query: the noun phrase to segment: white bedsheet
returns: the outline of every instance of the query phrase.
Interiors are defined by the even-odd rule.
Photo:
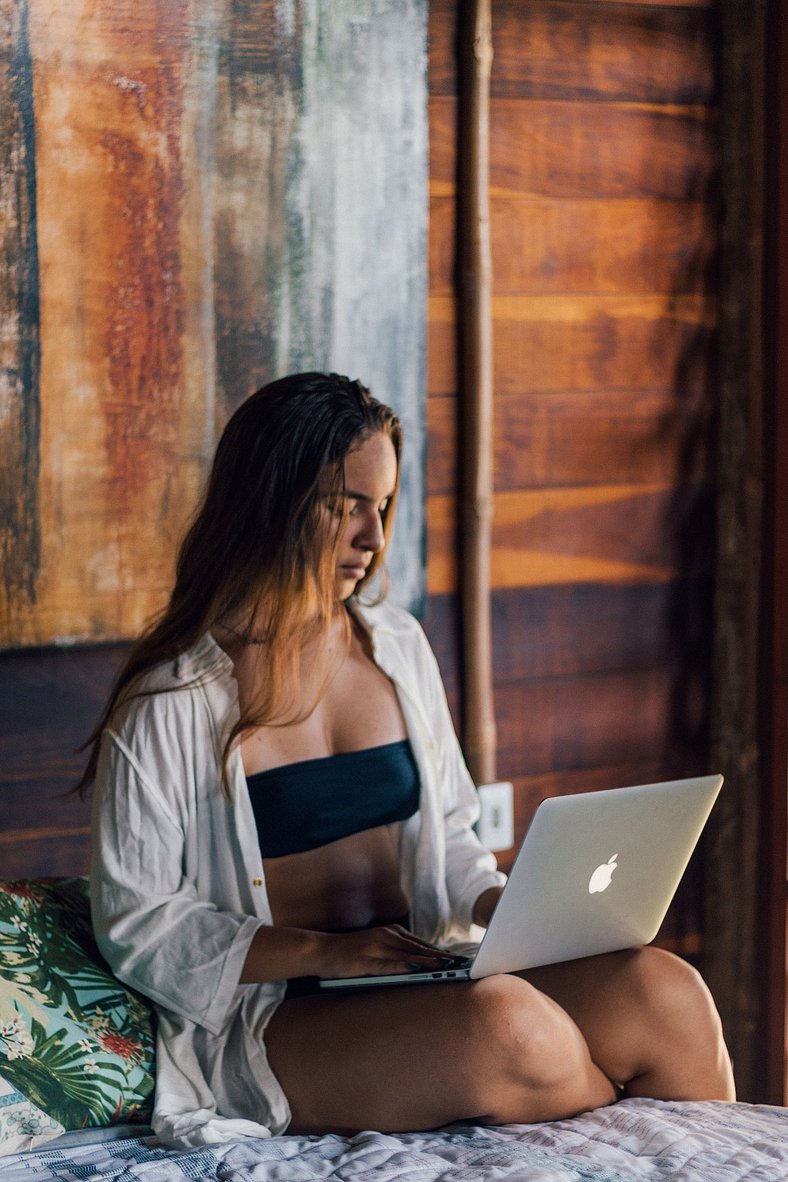
[[[135,1137],[74,1145],[74,1135],[33,1152],[0,1159],[0,1182],[103,1182],[183,1182],[311,1182],[315,1180],[366,1182],[472,1182],[483,1179],[517,1182],[670,1182],[786,1182],[788,1178],[788,1109],[720,1103],[671,1103],[648,1100],[628,1100],[573,1119],[528,1126],[483,1127],[461,1126],[429,1133],[385,1134],[369,1131],[353,1137],[282,1137],[229,1142],[187,1151],[165,1150],[152,1137]]]

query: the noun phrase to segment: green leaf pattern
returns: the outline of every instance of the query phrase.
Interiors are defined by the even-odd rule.
[[[120,983],[105,964],[93,940],[85,878],[0,881],[0,1073],[21,1093],[66,1129],[150,1120],[154,1081],[155,1032],[151,1005]]]

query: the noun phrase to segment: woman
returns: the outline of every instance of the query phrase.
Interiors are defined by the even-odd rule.
[[[731,1071],[712,1000],[691,967],[653,947],[468,983],[380,988],[337,996],[320,995],[316,979],[435,968],[447,942],[468,937],[471,924],[487,924],[504,880],[470,828],[477,816],[476,795],[456,741],[434,657],[415,619],[369,594],[389,534],[398,486],[401,434],[397,418],[356,381],[314,373],[284,378],[255,393],[232,417],[220,441],[205,498],[181,547],[173,596],[162,616],[134,647],[96,734],[83,786],[96,779],[91,896],[97,941],[118,976],[154,1000],[159,1018],[155,1129],[165,1140],[186,1145],[247,1134],[431,1128],[462,1119],[500,1123],[552,1119],[613,1102],[618,1094],[676,1098],[733,1098]]]

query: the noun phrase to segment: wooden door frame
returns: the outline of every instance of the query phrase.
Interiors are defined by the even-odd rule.
[[[765,939],[762,879],[767,857],[761,723],[761,670],[764,471],[763,467],[764,341],[762,300],[764,295],[765,79],[768,7],[771,1],[718,0],[719,40],[719,142],[720,182],[717,410],[718,434],[716,484],[717,520],[712,685],[710,708],[710,770],[724,773],[725,783],[704,835],[704,875],[702,969],[720,1010],[741,1098],[748,1101],[765,1100],[763,1063],[768,1035],[764,1021],[763,970]]]
[[[719,362],[718,537],[715,608],[715,656],[711,751],[713,767],[726,775],[726,784],[711,819],[706,847],[703,966],[723,1017],[741,1100],[784,1104],[786,1064],[786,860],[788,764],[788,15],[781,0],[719,0],[720,66],[721,255],[719,309]]]
[[[764,926],[766,975],[763,985],[765,1096],[773,1104],[786,1102],[786,888],[788,764],[788,15],[780,0],[770,0],[767,15],[766,64],[764,290],[764,532],[761,610],[762,619],[760,664],[761,744],[763,767],[763,868],[760,903]]]

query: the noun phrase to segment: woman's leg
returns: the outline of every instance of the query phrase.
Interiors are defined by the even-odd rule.
[[[522,976],[552,998],[575,1020],[584,1037],[593,1059],[608,1077],[624,1085],[624,1095],[671,1099],[736,1099],[732,1071],[715,1005],[702,979],[688,964],[664,950],[650,947],[530,970]]]
[[[338,996],[315,996],[285,1001],[275,1012],[264,1036],[270,1064],[290,1101],[293,1133],[350,1132],[370,1127],[386,1131],[433,1128],[466,1118],[488,1123],[528,1122],[557,1118],[614,1102],[614,1087],[594,1063],[578,1027],[556,1003],[516,976],[498,976],[471,983],[384,987]]]

